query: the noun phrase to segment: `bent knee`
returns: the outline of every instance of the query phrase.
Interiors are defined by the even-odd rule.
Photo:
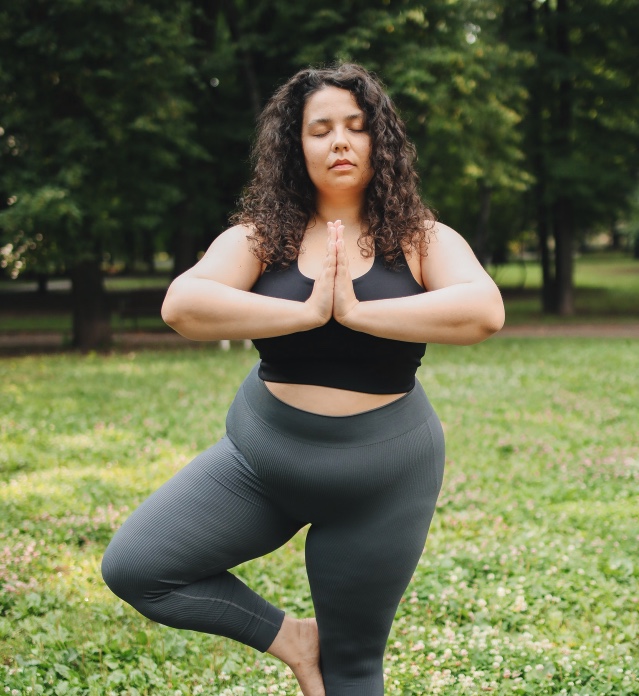
[[[106,550],[101,562],[101,571],[104,582],[115,595],[137,608],[140,603],[145,601],[146,596],[154,590],[155,581],[148,571],[148,566],[139,556],[127,549],[126,545],[118,544],[115,538]]]
[[[128,600],[128,596],[130,592],[131,578],[130,570],[126,561],[121,554],[110,545],[107,549],[102,559],[101,566],[101,571],[103,579],[106,584],[113,593],[122,599]]]

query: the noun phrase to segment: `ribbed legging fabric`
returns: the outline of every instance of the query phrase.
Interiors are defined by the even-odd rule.
[[[254,369],[243,383],[228,413],[226,437],[196,458],[147,499],[125,522],[112,540],[102,562],[103,577],[113,592],[146,616],[164,625],[226,636],[266,652],[279,630],[285,613],[255,593],[231,573],[228,569],[280,547],[306,524],[310,524],[305,546],[306,566],[319,629],[322,672],[327,696],[380,696],[384,693],[383,654],[395,612],[421,555],[443,477],[444,445],[441,425],[420,385],[393,403],[354,416],[334,417],[317,415],[291,407],[271,394]]]

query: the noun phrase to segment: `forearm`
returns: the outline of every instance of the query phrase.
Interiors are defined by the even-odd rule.
[[[162,317],[167,324],[186,338],[205,341],[227,339],[267,338],[310,329],[319,324],[305,303],[264,296],[237,289],[212,280],[190,277],[182,277],[175,280],[169,289],[162,308]]]
[[[427,342],[448,344],[467,345],[483,341],[502,327],[504,320],[503,303],[498,289],[493,284],[471,283],[461,283],[423,294],[400,298],[360,302],[341,320],[344,325],[354,330],[385,338],[413,342]]]

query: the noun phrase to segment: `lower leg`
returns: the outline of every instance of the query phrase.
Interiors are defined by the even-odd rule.
[[[280,630],[267,652],[281,660],[291,668],[297,679],[304,696],[326,696],[320,667],[320,659],[319,636],[315,618],[298,620],[285,616]]]

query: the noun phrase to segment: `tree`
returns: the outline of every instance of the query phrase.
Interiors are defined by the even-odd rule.
[[[526,3],[508,5],[503,19],[510,46],[530,53],[533,59],[520,78],[529,95],[523,127],[528,164],[535,181],[531,216],[538,232],[543,276],[542,304],[545,311],[568,315],[574,312],[572,261],[578,231],[606,224],[620,216],[627,207],[639,163],[639,95],[631,86],[639,68],[639,23],[635,3],[625,0],[586,0],[576,3],[571,0],[527,0]]]
[[[192,107],[183,96],[185,82],[193,72],[188,57],[193,43],[187,26],[192,12],[188,2],[156,2],[152,6],[120,0],[97,0],[88,6],[75,0],[27,0],[7,5],[0,14],[0,105],[2,136],[0,143],[0,227],[4,239],[5,263],[12,262],[14,274],[46,251],[70,275],[73,285],[74,308],[73,341],[78,348],[86,349],[110,343],[109,309],[102,283],[102,263],[110,255],[124,253],[140,244],[140,239],[159,230],[166,212],[183,196],[176,182],[181,154],[205,156],[194,143],[187,115]]]
[[[491,199],[505,200],[504,192],[522,192],[532,179],[522,165],[524,157],[520,146],[521,136],[516,127],[523,110],[525,92],[518,83],[518,66],[522,58],[499,39],[499,4],[491,0],[460,0],[454,3],[438,0],[426,3],[411,0],[377,3],[360,0],[349,3],[330,2],[313,11],[300,4],[284,2],[240,3],[242,20],[239,35],[243,37],[244,50],[252,50],[253,62],[260,65],[261,94],[271,94],[273,87],[303,66],[343,60],[353,60],[378,73],[385,81],[404,118],[419,155],[418,163],[428,201],[442,211],[445,221],[466,231],[481,258],[486,261],[500,241],[488,233]]]
[[[639,92],[631,88],[639,66],[639,17],[631,0],[526,0],[520,4],[494,0],[395,0],[339,2],[328,0],[316,8],[283,0],[186,0],[133,3],[129,0],[23,0],[0,10],[0,260],[15,276],[27,266],[42,273],[61,268],[74,280],[74,343],[85,348],[108,343],[111,333],[100,268],[106,258],[148,258],[154,249],[171,249],[176,274],[184,270],[223,228],[247,177],[249,148],[257,112],[276,87],[302,66],[354,59],[383,77],[416,145],[426,198],[448,223],[466,235],[482,261],[504,258],[509,239],[533,228],[538,234],[544,274],[544,308],[563,313],[572,312],[572,248],[581,231],[612,221],[626,210],[639,162]]]

